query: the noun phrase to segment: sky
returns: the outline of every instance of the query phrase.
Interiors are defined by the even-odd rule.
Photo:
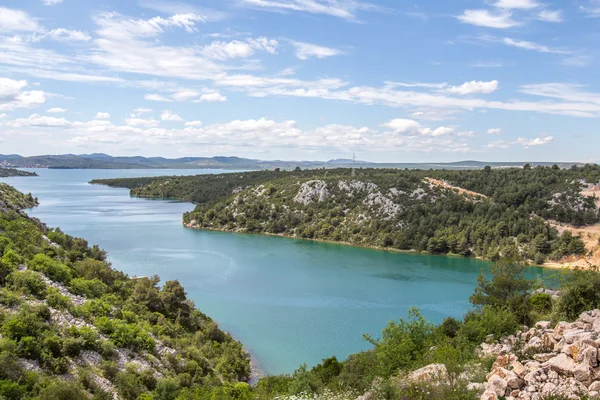
[[[485,161],[600,161],[600,133],[600,0],[273,0],[1,0],[0,5],[0,153],[29,155],[102,152],[107,154],[175,157],[230,155],[260,159],[323,160],[352,157],[377,162],[437,162],[473,159]]]

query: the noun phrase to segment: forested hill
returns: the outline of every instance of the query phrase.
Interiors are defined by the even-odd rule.
[[[197,202],[196,210],[184,215],[184,223],[189,227],[253,233],[277,234],[294,237],[342,242],[356,245],[480,257],[494,260],[501,256],[515,257],[540,264],[548,260],[557,260],[572,254],[582,255],[588,252],[582,240],[567,231],[561,235],[547,222],[552,221],[579,226],[597,224],[600,220],[600,213],[594,194],[600,179],[600,167],[592,165],[562,169],[557,166],[459,171],[429,170],[356,169],[354,177],[350,169],[295,171],[268,171],[187,177],[168,177],[94,182],[130,188],[133,196],[172,198]]]
[[[24,171],[16,169],[10,168],[4,168],[0,167],[0,177],[4,177],[23,176],[37,176],[37,174],[33,172]]]
[[[250,388],[246,383],[250,374],[249,357],[240,343],[224,332],[208,317],[197,310],[187,298],[183,287],[176,281],[165,282],[159,287],[159,277],[132,279],[110,267],[104,252],[96,246],[90,247],[85,240],[69,236],[57,229],[49,229],[39,221],[28,217],[21,209],[37,204],[32,195],[24,195],[7,185],[0,185],[0,399],[71,400],[204,399],[221,398],[233,399],[232,392],[248,397]]]

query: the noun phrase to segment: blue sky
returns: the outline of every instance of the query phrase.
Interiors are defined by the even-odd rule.
[[[415,1],[393,0],[190,0],[186,2],[159,0],[3,0],[0,6],[0,153],[43,154],[106,152],[113,155],[180,156],[233,155],[264,159],[313,159],[349,158],[355,152],[360,159],[390,162],[477,160],[502,161],[598,161],[600,102],[599,64],[600,0],[441,0]]]

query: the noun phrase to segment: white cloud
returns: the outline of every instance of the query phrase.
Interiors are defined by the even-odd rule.
[[[587,13],[589,17],[600,17],[600,1],[598,0],[589,0],[588,2],[587,0],[587,5],[581,5],[580,8],[583,12]]]
[[[488,94],[498,90],[499,84],[497,80],[487,82],[481,81],[475,81],[467,82],[459,86],[454,86],[450,87],[445,90],[449,93],[461,95],[480,94]]]
[[[24,80],[13,80],[9,78],[0,78],[0,110],[11,110],[19,108],[31,108],[39,106],[45,103],[46,99],[46,94],[42,91],[37,90],[33,91],[23,91],[29,84]]]
[[[180,89],[171,96],[173,100],[178,101],[187,101],[195,97],[197,97],[202,93],[195,90],[189,89]]]
[[[172,112],[168,110],[163,110],[161,114],[161,120],[166,121],[183,121],[183,120],[179,115]]]
[[[409,83],[389,81],[385,81],[384,84],[390,87],[400,87],[417,88],[440,89],[447,87],[448,83],[429,83],[415,82]]]
[[[553,10],[555,11],[547,10],[542,10],[538,15],[538,19],[542,21],[549,22],[559,23],[563,21],[562,15],[562,11],[560,10]]]
[[[47,6],[51,6],[59,4],[63,2],[63,0],[41,0],[43,4]]]
[[[502,129],[498,128],[490,128],[492,129],[488,129],[486,133],[488,134],[495,135],[500,134],[502,133]]]
[[[167,46],[153,39],[169,27],[182,27],[189,32],[195,32],[197,23],[205,20],[202,16],[193,14],[175,15],[166,19],[158,17],[147,20],[124,18],[117,14],[103,13],[95,18],[98,29],[96,33],[97,39],[93,40],[94,46],[89,61],[116,71],[120,71],[166,77],[202,80],[211,79],[223,74],[223,67],[214,63],[202,54],[202,50],[196,46]]]
[[[67,111],[67,109],[61,108],[51,108],[46,111],[49,113],[63,113]]]
[[[499,0],[493,5],[496,7],[506,9],[532,9],[540,6],[536,1],[532,0]]]
[[[232,58],[247,58],[254,55],[255,51],[264,51],[271,54],[276,54],[279,44],[276,40],[260,37],[256,39],[249,38],[243,41],[236,40],[229,42],[216,41],[202,48],[201,53],[208,58],[219,60],[224,60]]]
[[[461,131],[463,132],[458,132],[457,135],[459,137],[473,137],[475,136],[475,132],[473,131]]]
[[[553,136],[547,136],[543,137],[530,139],[523,138],[521,137],[516,140],[515,143],[523,146],[526,148],[543,145],[551,143],[554,139]]]
[[[70,122],[64,118],[60,118],[45,116],[41,116],[37,114],[33,114],[27,118],[23,118],[17,119],[8,123],[8,126],[15,127],[50,127],[54,128],[61,127],[67,127],[71,126],[71,122]]]
[[[0,7],[0,32],[33,32],[38,31],[40,27],[35,19],[31,18],[28,14],[20,10],[11,9],[4,7]]]
[[[170,99],[158,94],[146,94],[144,97],[145,100],[163,102],[171,102],[174,101]]]
[[[218,93],[214,92],[216,93],[206,93],[202,95],[199,99],[194,101],[195,102],[225,102],[227,101],[227,97]]]
[[[509,38],[504,38],[503,43],[507,45],[520,48],[539,52],[544,53],[565,54],[569,54],[570,52],[566,50],[549,48],[549,47],[535,43],[527,41],[516,40]]]
[[[303,42],[291,41],[292,45],[296,48],[296,57],[302,60],[306,60],[312,57],[320,59],[324,58],[338,55],[342,53],[340,50],[308,43]]]
[[[185,124],[183,125],[190,127],[198,127],[202,125],[203,125],[202,121],[196,120],[198,121],[191,121],[185,122]]]
[[[382,125],[383,126],[392,129],[396,133],[404,134],[405,133],[414,133],[418,132],[421,127],[420,123],[416,121],[408,119],[394,119]]]
[[[160,121],[152,119],[145,119],[132,117],[132,118],[125,119],[126,126],[127,125],[133,127],[155,127],[159,125]]]
[[[355,0],[241,0],[242,3],[257,9],[269,11],[296,11],[317,14],[322,14],[342,18],[348,20],[355,20],[356,11],[361,10],[380,10],[380,8],[369,4],[359,2]]]
[[[435,137],[437,136],[441,136],[448,135],[454,132],[454,130],[453,128],[445,127],[440,127],[431,131],[427,131],[430,135]]]
[[[102,112],[98,112],[95,117],[95,119],[110,119],[110,114],[108,113]]]
[[[84,42],[91,40],[91,36],[86,32],[74,30],[70,30],[62,28],[53,29],[42,36],[49,38],[53,40],[65,42],[81,41]]]
[[[505,149],[511,147],[505,141],[501,140],[497,140],[489,143],[485,146],[485,148],[490,149]]]
[[[512,13],[505,11],[498,13],[491,13],[490,11],[481,9],[477,10],[470,9],[472,10],[465,10],[463,14],[457,17],[461,22],[473,25],[499,29],[506,29],[520,25],[518,22],[512,19]]]

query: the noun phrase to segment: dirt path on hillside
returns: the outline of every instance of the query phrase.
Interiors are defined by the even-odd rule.
[[[482,194],[459,187],[453,185],[448,182],[443,180],[439,180],[431,178],[425,178],[429,183],[437,186],[449,189],[458,191],[459,194],[464,194],[468,196],[468,197],[472,197],[478,199],[487,199],[488,197]]]
[[[596,184],[598,185],[594,185],[583,191],[580,193],[584,196],[591,197],[595,197],[596,201],[596,205],[600,208],[600,184]]]
[[[549,262],[545,264],[545,266],[555,268],[588,268],[592,266],[600,266],[600,244],[598,240],[600,239],[600,224],[586,227],[577,227],[552,221],[548,221],[549,225],[557,229],[560,234],[566,231],[570,231],[573,235],[580,236],[585,244],[587,253],[585,256],[570,256],[557,262]]]

